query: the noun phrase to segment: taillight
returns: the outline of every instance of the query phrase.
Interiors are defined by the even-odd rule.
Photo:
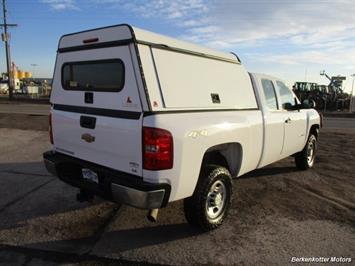
[[[170,132],[166,130],[157,128],[143,127],[143,168],[149,170],[158,170],[171,169],[173,166],[173,138]]]
[[[53,139],[52,123],[52,115],[50,112],[49,117],[49,135],[51,144],[54,144]]]

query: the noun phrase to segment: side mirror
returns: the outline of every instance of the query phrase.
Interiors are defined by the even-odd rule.
[[[294,110],[295,108],[295,106],[288,102],[283,104],[283,108],[286,110]]]
[[[302,107],[305,108],[310,108],[308,109],[312,108],[315,108],[316,106],[316,104],[314,100],[310,99],[305,99],[302,103]]]

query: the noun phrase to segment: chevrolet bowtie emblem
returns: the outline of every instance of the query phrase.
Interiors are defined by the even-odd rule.
[[[93,136],[87,133],[83,134],[82,133],[81,139],[85,140],[86,142],[91,143],[95,141],[95,136]]]

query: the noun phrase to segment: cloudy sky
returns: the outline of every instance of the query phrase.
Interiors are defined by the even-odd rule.
[[[13,59],[21,69],[34,71],[35,76],[51,77],[53,71],[57,41],[62,34],[98,27],[123,23],[128,23],[142,28],[226,51],[232,51],[238,54],[249,71],[267,73],[281,77],[291,84],[296,80],[306,80],[326,84],[327,80],[318,74],[323,69],[330,75],[347,75],[346,90],[350,90],[352,80],[349,75],[355,72],[355,2],[351,0],[205,0],[153,0],[149,1],[135,0],[126,1],[120,0],[8,0],[9,23],[18,23],[19,27],[11,29],[12,37],[11,43]],[[4,49],[1,49],[1,70],[5,71],[4,56]]]

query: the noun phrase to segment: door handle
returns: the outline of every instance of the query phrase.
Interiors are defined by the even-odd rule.
[[[96,123],[96,117],[80,116],[80,126],[84,128],[95,129]]]
[[[291,118],[287,118],[285,121],[285,123],[291,123]]]

